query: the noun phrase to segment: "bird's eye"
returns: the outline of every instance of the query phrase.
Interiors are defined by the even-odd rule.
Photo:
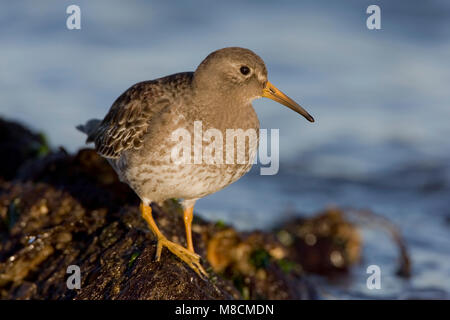
[[[240,68],[240,72],[244,75],[248,75],[250,71],[249,67],[245,66],[243,66]]]

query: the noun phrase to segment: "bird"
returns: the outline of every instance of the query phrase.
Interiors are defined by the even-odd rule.
[[[103,119],[92,119],[76,128],[87,135],[86,143],[94,143],[96,152],[106,159],[113,168],[121,181],[129,185],[140,199],[140,214],[156,237],[157,245],[155,256],[156,261],[160,260],[162,249],[166,248],[185,263],[201,277],[207,277],[207,273],[201,263],[201,257],[195,253],[192,235],[193,208],[197,200],[222,189],[236,181],[249,171],[254,161],[258,147],[260,123],[252,104],[253,100],[263,97],[269,98],[297,112],[309,121],[314,123],[314,118],[302,107],[268,81],[267,70],[264,61],[255,53],[248,49],[237,47],[226,47],[210,53],[198,66],[194,72],[182,72],[152,80],[139,82],[133,85],[117,98]],[[231,156],[216,149],[210,153],[215,161],[208,159],[201,161],[174,161],[179,145],[180,139],[174,139],[174,132],[181,129],[192,135],[198,122],[202,124],[202,129],[213,133],[208,142],[226,137],[227,130],[237,130],[238,136],[222,144],[223,148],[237,145],[236,139],[244,137],[245,147]],[[159,203],[172,198],[181,200],[186,237],[186,247],[167,239],[159,229],[152,215],[151,203]],[[207,149],[207,139],[203,137],[199,143]],[[186,148],[186,159],[196,151]],[[230,161],[240,157],[242,161]]]

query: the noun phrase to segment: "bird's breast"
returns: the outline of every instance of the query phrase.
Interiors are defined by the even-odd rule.
[[[217,191],[234,182],[248,172],[255,161],[259,138],[259,122],[252,108],[253,114],[248,114],[245,121],[239,120],[232,116],[222,122],[211,121],[208,117],[192,117],[175,110],[166,114],[151,128],[146,136],[143,149],[131,154],[127,162],[131,164],[126,171],[126,176],[129,183],[133,188],[140,188],[137,193],[155,201],[164,200],[170,198],[183,198],[188,199],[199,198]]]

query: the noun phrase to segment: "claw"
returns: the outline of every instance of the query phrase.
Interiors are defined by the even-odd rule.
[[[168,240],[168,239],[164,237],[159,239],[158,240],[156,256],[156,261],[159,261],[160,256],[162,247],[165,247],[176,256],[183,261],[201,277],[204,279],[208,277],[207,273],[204,269],[200,262],[201,257],[195,253],[188,250],[182,246],[178,244]]]

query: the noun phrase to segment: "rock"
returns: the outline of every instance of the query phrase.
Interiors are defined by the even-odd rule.
[[[26,182],[28,183],[1,186],[0,207],[1,220],[6,221],[13,211],[19,216],[15,224],[7,226],[3,225],[1,230],[0,261],[0,279],[1,297],[9,299],[120,299],[226,299],[239,297],[237,290],[224,280],[204,281],[167,251],[163,252],[161,262],[152,262],[155,251],[155,243],[152,235],[148,232],[145,222],[140,218],[137,206],[126,206],[117,211],[110,211],[106,208],[86,209],[70,194],[47,184]],[[171,213],[162,215],[161,210],[155,206],[155,215],[164,232],[173,240],[184,232],[181,218]],[[66,285],[67,276],[66,271],[69,265],[79,265],[81,272],[81,290],[69,290]]]
[[[310,283],[307,272],[328,273],[346,270],[359,259],[361,242],[355,226],[346,221],[338,210],[331,210],[317,217],[291,220],[273,232],[240,232],[221,223],[203,221],[196,212],[194,216],[193,234],[196,250],[204,259],[203,263],[210,276],[204,280],[171,253],[164,249],[159,263],[154,261],[156,246],[155,238],[139,214],[139,199],[128,186],[120,182],[110,165],[93,150],[83,149],[73,156],[62,150],[43,155],[33,152],[21,152],[40,140],[26,129],[11,123],[1,122],[2,129],[7,127],[9,138],[2,142],[10,145],[19,161],[12,167],[10,159],[2,158],[11,169],[0,181],[0,298],[5,299],[276,299],[308,299],[317,298],[315,287]],[[176,200],[171,200],[160,206],[152,205],[155,219],[161,230],[171,240],[186,246],[181,208]],[[67,284],[72,274],[67,272],[69,266],[78,266],[81,273],[80,289],[70,289]],[[24,149],[13,149],[22,143]],[[17,142],[13,133],[19,133]]]
[[[183,263],[167,251],[163,251],[161,262],[154,262],[155,242],[144,221],[139,214],[136,200],[125,205],[124,196],[112,199],[121,186],[113,186],[121,182],[105,179],[106,172],[99,170],[100,176],[91,179],[91,166],[83,166],[83,160],[91,151],[84,150],[74,157],[58,157],[52,162],[45,159],[40,172],[33,172],[47,182],[33,182],[22,176],[25,181],[18,183],[3,183],[0,188],[0,216],[2,222],[0,252],[0,279],[1,297],[9,299],[213,299],[240,298],[239,292],[229,283],[220,279],[213,281],[201,279]],[[156,219],[168,237],[176,241],[184,242],[184,228],[181,217],[173,210],[163,214],[160,208],[155,206],[154,211]],[[79,265],[81,272],[81,290],[69,290],[66,285],[67,276],[66,271],[69,265]],[[83,191],[87,192],[85,201],[79,201],[83,196]],[[67,184],[62,178],[67,173]],[[57,171],[64,166],[64,172]]]
[[[360,259],[362,245],[362,241],[357,226],[347,220],[344,216],[344,212],[338,209],[329,209],[311,218],[298,218],[288,222],[282,227],[275,231],[279,240],[288,248],[288,254],[289,258],[302,266],[303,270],[312,273],[316,273],[326,275],[335,275],[339,273],[345,272]]]
[[[0,150],[2,150],[2,154],[7,156],[2,159],[0,170],[0,179],[9,180],[13,178],[18,168],[25,162],[30,159],[34,159],[40,155],[44,155],[50,151],[43,135],[33,133],[29,130],[18,123],[7,121],[1,118],[0,119]]]
[[[138,211],[139,200],[129,187],[119,182],[116,175],[107,162],[92,150],[85,149],[72,156],[62,150],[25,163],[17,172],[13,181],[0,181],[0,298],[5,299],[236,299],[240,298],[285,299],[311,298],[312,290],[300,274],[285,272],[276,262],[276,257],[270,257],[268,264],[252,261],[261,247],[276,253],[279,245],[269,233],[235,234],[246,243],[239,250],[246,253],[247,265],[254,265],[247,270],[239,265],[227,269],[232,273],[214,272],[206,259],[203,264],[209,272],[209,279],[204,280],[168,251],[164,249],[159,263],[154,261],[156,245],[155,239]],[[171,240],[185,245],[184,227],[180,207],[176,201],[168,201],[161,207],[153,205],[154,216],[162,232]],[[197,253],[205,258],[211,243],[220,238],[224,228],[204,221],[196,214],[194,220],[193,235]],[[70,274],[66,272],[71,265],[79,266],[81,273],[81,289],[69,289],[67,284]]]
[[[240,291],[245,299],[308,299],[315,298],[317,294],[302,272],[300,266],[289,262],[288,251],[272,234],[260,232],[238,233],[233,228],[225,228],[223,231],[213,231],[208,242],[207,259],[215,271],[232,280],[235,285]]]

